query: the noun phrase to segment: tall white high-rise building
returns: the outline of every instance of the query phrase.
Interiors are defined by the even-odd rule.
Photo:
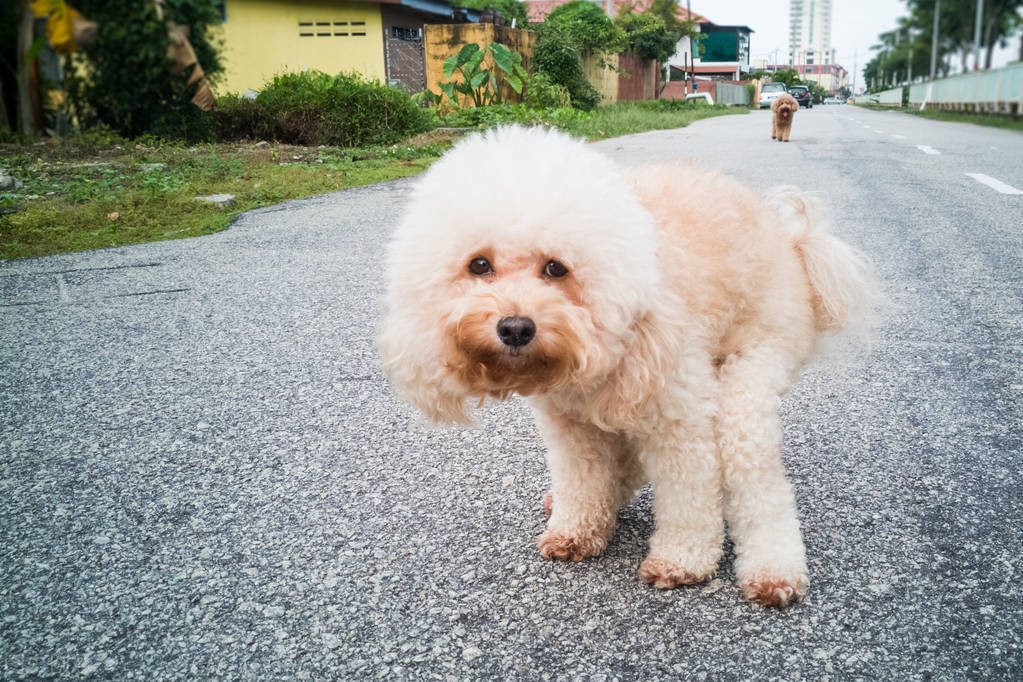
[[[790,0],[789,63],[794,65],[801,64],[830,64],[835,62],[835,55],[831,45],[831,24],[832,0]]]

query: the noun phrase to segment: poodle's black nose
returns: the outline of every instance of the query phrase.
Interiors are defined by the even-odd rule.
[[[522,317],[507,317],[500,320],[497,325],[497,332],[499,337],[504,344],[513,347],[521,347],[526,345],[534,338],[536,331],[536,325],[530,318]]]

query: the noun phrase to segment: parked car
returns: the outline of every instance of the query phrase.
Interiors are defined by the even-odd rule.
[[[784,83],[778,82],[772,82],[764,85],[761,89],[759,104],[760,109],[770,107],[775,100],[782,94],[786,93],[787,89]]]
[[[792,86],[788,91],[791,96],[796,99],[800,107],[812,108],[812,94],[807,86]]]

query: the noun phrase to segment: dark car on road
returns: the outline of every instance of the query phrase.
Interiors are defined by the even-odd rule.
[[[796,99],[800,107],[812,108],[812,96],[808,87],[804,86],[791,86],[788,91],[791,96]]]

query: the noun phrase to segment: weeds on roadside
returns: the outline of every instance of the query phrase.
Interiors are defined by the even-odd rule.
[[[4,167],[25,183],[21,189],[0,193],[0,259],[43,255],[208,234],[227,227],[234,213],[279,202],[419,173],[447,148],[444,142],[356,148],[231,145],[201,145],[190,147],[151,139],[125,142],[104,150],[107,154],[87,160],[55,143],[8,155],[3,147]],[[236,196],[230,212],[195,200],[195,196],[227,192]]]

